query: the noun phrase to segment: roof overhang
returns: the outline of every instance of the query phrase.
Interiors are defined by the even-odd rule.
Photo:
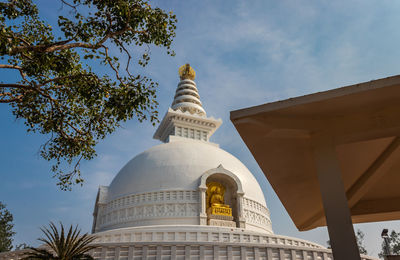
[[[306,230],[326,225],[316,168],[316,161],[313,144],[316,136],[323,134],[332,136],[353,223],[400,219],[400,75],[341,88],[243,109],[231,112],[231,120],[268,179],[290,216],[299,230]]]

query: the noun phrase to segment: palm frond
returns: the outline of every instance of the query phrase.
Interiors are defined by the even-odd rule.
[[[54,223],[50,221],[49,227],[42,227],[41,229],[45,236],[37,240],[42,241],[47,249],[40,248],[31,248],[32,252],[24,259],[46,259],[69,260],[91,260],[94,258],[87,253],[91,250],[97,247],[90,244],[97,238],[93,236],[86,233],[81,235],[80,231],[77,226],[73,227],[72,224],[66,232],[63,225],[61,222],[59,230]]]
[[[49,251],[45,249],[29,247],[28,249],[30,250],[29,252],[25,253],[23,258],[21,259],[38,260],[48,260],[55,259],[53,255]]]

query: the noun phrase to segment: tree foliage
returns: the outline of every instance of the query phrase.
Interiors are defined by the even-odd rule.
[[[367,255],[368,253],[366,249],[365,250],[364,241],[365,234],[359,229],[357,229],[356,234],[356,239],[360,255],[361,254]],[[328,246],[328,248],[331,248],[331,244],[329,239],[327,242]]]
[[[43,158],[53,162],[52,170],[59,181],[59,185],[64,189],[70,188],[72,184],[83,182],[79,169],[80,161],[92,159],[96,154],[94,147],[98,141],[114,131],[122,122],[135,117],[140,121],[148,119],[155,124],[157,120],[156,83],[149,78],[132,71],[133,65],[146,67],[150,59],[150,45],[164,47],[169,55],[174,55],[171,46],[175,33],[177,19],[175,15],[153,7],[146,0],[59,0],[62,15],[58,15],[58,24],[54,28],[40,16],[37,6],[30,0],[7,0],[0,3],[0,52],[3,62],[0,62],[0,71],[15,71],[18,76],[15,81],[5,82],[4,77],[0,77],[0,103],[9,104],[15,117],[24,120],[28,130],[49,136],[49,140],[41,147],[40,153]],[[93,69],[96,63],[109,69]],[[64,163],[67,163],[69,170],[64,170]]]
[[[357,229],[356,233],[356,237],[357,243],[359,250],[360,254],[368,255],[366,254],[368,254],[366,248],[365,250],[364,241],[365,234],[359,229]]]
[[[0,252],[10,251],[12,248],[12,244],[13,240],[12,238],[15,233],[12,229],[13,229],[14,224],[12,223],[13,221],[13,217],[11,213],[6,209],[5,205],[0,202]]]
[[[44,247],[36,248],[30,248],[30,252],[27,253],[24,258],[27,259],[47,259],[66,260],[93,259],[93,257],[87,253],[91,250],[95,248],[95,246],[89,244],[95,240],[95,237],[87,234],[80,235],[80,231],[77,226],[73,227],[72,224],[69,228],[67,233],[64,229],[64,225],[60,224],[60,230],[53,224],[55,223],[50,223],[49,228],[45,227],[41,229],[45,236],[45,237],[37,239],[44,243]]]
[[[390,253],[393,255],[400,255],[400,231],[399,233],[393,230],[392,230],[389,236],[389,245]],[[384,241],[383,240],[381,248],[381,252],[378,254],[380,258],[383,258],[384,255],[386,255],[386,245]]]

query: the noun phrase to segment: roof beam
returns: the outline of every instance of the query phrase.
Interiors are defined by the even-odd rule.
[[[390,144],[373,163],[356,181],[348,190],[346,193],[348,199],[349,207],[352,208],[372,186],[385,174],[386,174],[395,163],[400,161],[400,138],[396,136]]]
[[[400,161],[400,138],[396,137],[373,163],[356,181],[348,190],[346,194],[348,200],[349,208],[352,208],[362,197],[383,175],[389,171],[393,164]],[[324,211],[322,208],[318,212],[304,222],[299,226],[299,229],[304,230],[308,230],[319,226],[319,223],[325,223],[324,216],[325,216]]]
[[[359,201],[351,210],[353,216],[362,215],[385,214],[390,214],[398,212],[400,212],[400,197],[395,197],[397,198],[393,198],[387,199],[389,198],[381,199],[365,200]],[[399,218],[395,218],[393,219],[397,219]]]

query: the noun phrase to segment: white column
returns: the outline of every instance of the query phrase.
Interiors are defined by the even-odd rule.
[[[171,246],[171,259],[174,260],[176,259],[176,246]]]
[[[200,255],[200,260],[204,260],[205,256],[204,258],[204,247],[202,244],[200,247],[200,253],[199,251]]]
[[[229,260],[233,259],[232,252],[232,246],[228,245],[227,248],[227,256],[228,260]]]
[[[129,246],[128,256],[128,260],[132,260],[133,259],[133,255],[134,247],[133,246]]]
[[[214,259],[218,259],[219,257],[219,246],[215,245],[213,247],[213,257]]]
[[[259,259],[260,258],[259,249],[258,247],[254,247],[254,257],[255,259]]]
[[[279,259],[281,260],[285,260],[285,258],[284,249],[280,248],[279,251]]]
[[[101,259],[106,259],[107,247],[105,246],[103,246],[101,254]]]
[[[237,202],[238,216],[239,228],[245,228],[245,221],[244,214],[243,203],[243,199],[244,193],[238,192],[237,195]]]
[[[241,259],[247,259],[247,248],[245,246],[241,246],[241,251],[240,249],[241,253]]]
[[[303,259],[308,259],[308,252],[304,250],[303,253]]]
[[[200,219],[200,225],[207,225],[207,221],[206,204],[206,192],[207,188],[205,187],[199,187],[199,191],[200,195],[199,197],[200,199],[199,203]]]
[[[291,260],[296,260],[297,259],[296,254],[296,250],[292,249],[291,252]]]
[[[162,254],[162,246],[158,245],[156,251],[157,249],[156,254],[156,260],[161,260]]]
[[[120,256],[120,247],[119,246],[115,248],[115,260],[119,260]]]
[[[341,171],[335,148],[335,144],[333,138],[328,135],[318,135],[313,138],[314,151],[315,161],[322,200],[333,254],[334,259],[341,260],[341,259],[352,260],[361,260],[355,236],[347,199],[341,175]]]
[[[191,246],[187,246],[189,245],[185,246],[185,259],[190,259],[191,250]]]

